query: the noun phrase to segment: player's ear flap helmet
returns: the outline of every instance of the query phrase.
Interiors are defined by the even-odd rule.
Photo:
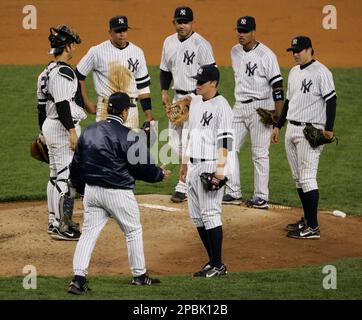
[[[50,28],[50,34],[48,38],[52,49],[48,52],[51,54],[55,54],[60,53],[64,50],[65,46],[69,44],[74,42],[80,45],[81,41],[81,40],[78,34],[71,28],[65,25],[60,25],[55,28],[54,27]]]

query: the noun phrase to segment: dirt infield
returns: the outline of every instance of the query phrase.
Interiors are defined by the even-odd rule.
[[[231,272],[262,269],[292,267],[310,264],[322,264],[345,258],[362,256],[362,219],[357,217],[338,218],[326,213],[320,213],[321,240],[300,240],[287,238],[283,229],[285,225],[298,219],[302,214],[300,209],[272,210],[259,210],[227,205],[223,207],[224,241],[224,260]],[[0,276],[10,276],[21,275],[24,265],[34,265],[37,269],[38,274],[47,275],[68,276],[72,274],[72,260],[76,243],[51,239],[47,232],[47,209],[45,200],[35,202],[7,203],[0,204],[0,226],[1,232],[0,241],[1,249]],[[150,272],[161,275],[190,274],[204,264],[207,259],[196,231],[188,215],[187,204],[172,204],[168,196],[152,195],[137,196],[141,209],[145,248],[146,262]],[[110,219],[98,240],[89,269],[90,275],[130,275],[124,237],[114,220]],[[176,212],[169,212],[158,209],[144,208],[145,204],[158,205],[180,209]],[[77,201],[75,211],[75,220],[82,222],[82,203]]]
[[[66,0],[57,2],[53,1],[35,0],[30,2],[37,9],[37,30],[25,30],[22,23],[26,14],[22,12],[26,2],[18,0],[2,0],[0,4],[0,64],[46,64],[49,59],[47,52],[49,44],[47,39],[50,27],[62,23],[70,24],[78,30],[83,40],[72,63],[76,63],[90,47],[107,39],[108,19],[115,15],[127,15],[132,29],[129,33],[130,40],[144,49],[148,65],[159,65],[163,40],[168,35],[174,32],[172,20],[174,10],[177,6],[186,4],[193,8],[195,15],[195,29],[211,42],[215,53],[216,61],[219,65],[230,65],[230,49],[236,43],[235,30],[236,19],[242,15],[252,15],[256,17],[257,25],[257,38],[271,48],[277,55],[281,66],[291,66],[294,60],[285,50],[289,45],[292,37],[299,34],[309,35],[313,41],[316,57],[329,67],[361,67],[362,35],[358,30],[362,27],[362,0],[336,0],[332,2],[337,11],[337,29],[324,30],[322,23],[325,16],[322,9],[329,3],[324,0],[291,1],[287,0],[256,0],[248,2],[237,0],[218,1],[214,0],[185,1],[173,0],[130,0],[116,1],[112,0],[94,1],[83,0],[75,1]]]

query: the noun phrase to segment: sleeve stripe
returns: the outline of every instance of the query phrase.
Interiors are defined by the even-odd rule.
[[[142,89],[150,85],[152,83],[149,81],[142,83],[137,83],[137,85],[136,85],[138,90]]]
[[[218,133],[217,137],[224,136],[228,136],[228,135],[232,136],[232,133],[230,132],[224,132],[219,134]]]
[[[277,81],[283,80],[282,76],[280,74],[274,77],[269,80],[269,84],[271,85]]]
[[[148,73],[146,76],[139,78],[134,79],[137,81],[135,82],[139,82],[148,78],[149,78],[149,77]]]
[[[217,140],[221,140],[227,138],[227,139],[231,139],[232,141],[233,137],[230,133],[229,135],[223,136],[221,136],[217,137]]]
[[[323,97],[324,100],[326,101],[333,97],[335,94],[336,96],[335,90],[333,90],[333,91]]]
[[[41,103],[41,102],[45,103],[49,100],[46,98],[44,99],[38,99],[38,102]]]

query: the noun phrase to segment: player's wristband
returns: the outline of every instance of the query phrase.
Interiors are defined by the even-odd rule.
[[[284,92],[282,88],[278,88],[280,89],[273,90],[272,94],[273,96],[273,100],[276,101],[283,101],[284,99]]]
[[[143,111],[149,110],[153,109],[152,108],[151,98],[146,98],[141,100],[140,99],[140,103],[142,107]]]

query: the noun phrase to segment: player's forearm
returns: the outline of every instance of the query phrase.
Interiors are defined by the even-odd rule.
[[[218,151],[218,157],[216,166],[216,170],[215,175],[218,176],[223,176],[225,175],[224,172],[225,167],[228,154],[228,149],[226,148],[219,148]]]
[[[87,93],[85,82],[85,80],[80,80],[79,83],[80,83],[83,100],[86,108],[89,113],[91,113],[95,114],[96,112],[96,107],[94,103],[88,98]]]

